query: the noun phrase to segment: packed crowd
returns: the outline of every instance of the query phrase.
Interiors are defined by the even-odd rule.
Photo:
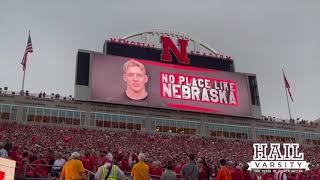
[[[25,91],[16,91],[8,90],[8,87],[3,87],[5,88],[0,87],[0,94],[14,95],[27,96],[42,98],[54,99],[67,100],[73,100],[75,99],[71,96],[73,95],[65,96],[61,95],[58,93],[53,93],[49,94],[43,91],[40,91],[40,93],[33,93],[27,90]]]
[[[262,118],[261,119],[265,121],[272,122],[288,124],[296,124],[314,126],[318,126],[319,124],[319,123],[311,121],[306,120],[301,118],[299,118],[293,119],[295,118],[287,119],[281,119],[276,117],[266,116],[262,116]]]
[[[96,172],[99,166],[103,165],[106,160],[106,155],[112,152],[114,161],[124,172],[130,172],[134,164],[138,162],[138,156],[139,152],[144,152],[146,157],[146,161],[150,167],[150,174],[156,176],[160,177],[164,170],[164,164],[170,160],[173,164],[173,169],[176,173],[177,177],[181,177],[181,168],[187,161],[188,154],[192,153],[204,164],[210,169],[210,175],[213,176],[217,171],[215,170],[221,158],[225,158],[229,162],[230,166],[236,167],[236,163],[245,164],[253,159],[252,142],[246,141],[228,141],[194,136],[154,134],[131,131],[122,131],[70,128],[48,126],[30,125],[22,125],[14,123],[0,123],[0,147],[1,157],[5,150],[11,159],[17,161],[18,173],[33,177],[47,177],[49,172],[53,169],[48,165],[63,165],[66,160],[70,157],[71,153],[76,151],[82,154],[80,158],[85,168],[90,171]],[[305,160],[315,166],[320,162],[320,150],[319,146],[304,146],[299,149],[305,154]]]

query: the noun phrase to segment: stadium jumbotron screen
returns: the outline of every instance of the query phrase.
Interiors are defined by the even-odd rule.
[[[92,54],[91,61],[90,92],[90,100],[95,101],[120,104],[172,109],[230,115],[243,116],[251,116],[249,94],[247,77],[245,74],[219,71],[215,70],[188,66],[183,66],[138,59],[95,53]]]

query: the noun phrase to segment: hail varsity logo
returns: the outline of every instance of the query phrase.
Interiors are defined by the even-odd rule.
[[[249,170],[260,171],[284,170],[292,171],[299,170],[297,171],[305,170],[309,170],[308,167],[309,163],[304,160],[304,154],[298,152],[299,147],[299,143],[283,143],[282,146],[278,143],[271,143],[269,148],[267,143],[254,143],[253,145],[254,153],[253,157],[253,161],[249,162]]]

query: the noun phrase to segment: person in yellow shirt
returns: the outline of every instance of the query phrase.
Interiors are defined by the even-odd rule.
[[[60,180],[85,180],[87,179],[82,161],[79,160],[80,156],[81,155],[77,152],[73,152],[71,156],[71,158],[63,167],[61,174]]]
[[[133,180],[148,180],[149,178],[149,166],[144,162],[145,160],[145,154],[141,153],[138,156],[138,158],[139,162],[134,165],[132,169],[131,174]]]

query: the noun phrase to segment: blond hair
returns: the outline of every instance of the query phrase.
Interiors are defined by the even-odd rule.
[[[144,74],[146,74],[146,70],[144,64],[141,63],[133,59],[129,59],[123,66],[123,72],[126,73],[126,72],[129,67],[133,67],[135,66],[139,68],[140,70],[144,72]]]
[[[74,152],[71,154],[71,158],[74,159],[79,159],[80,157],[80,153],[76,152]]]
[[[144,153],[140,153],[138,156],[138,160],[141,161],[145,161],[146,157]]]

